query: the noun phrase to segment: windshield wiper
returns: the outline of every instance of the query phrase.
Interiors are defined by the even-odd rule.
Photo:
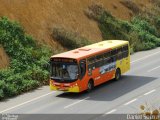
[[[63,80],[67,80],[71,78],[61,77],[51,77],[51,79]]]
[[[63,78],[58,77],[51,77],[51,79],[58,79],[59,80]]]

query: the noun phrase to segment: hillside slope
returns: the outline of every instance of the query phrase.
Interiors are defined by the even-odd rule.
[[[133,16],[133,12],[119,2],[122,0],[111,0],[113,1],[105,0],[31,0],[33,1],[27,0],[0,0],[0,16],[6,16],[10,18],[11,19],[19,21],[25,29],[27,33],[28,33],[34,36],[39,42],[44,42],[42,43],[50,45],[53,47],[58,44],[53,40],[51,36],[52,32],[54,26],[63,26],[68,29],[72,29],[72,30],[76,31],[87,38],[92,40],[99,41],[103,38],[96,22],[89,19],[85,16],[84,11],[90,5],[94,2],[101,3],[107,9],[115,16],[121,19],[125,19],[128,20]],[[134,0],[137,5],[145,8],[145,5],[149,3],[150,0],[145,0],[141,1],[137,0]],[[4,59],[1,63],[0,67],[5,66],[8,60],[3,56],[4,52],[0,48],[0,52]]]
[[[8,66],[9,62],[9,59],[3,48],[3,47],[0,46],[0,68],[6,68],[4,67]]]

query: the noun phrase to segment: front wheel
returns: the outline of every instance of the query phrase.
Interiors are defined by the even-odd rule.
[[[93,81],[91,79],[88,83],[87,87],[87,91],[90,92],[94,87]]]
[[[116,70],[115,76],[115,80],[119,80],[121,77],[121,72],[119,68]]]

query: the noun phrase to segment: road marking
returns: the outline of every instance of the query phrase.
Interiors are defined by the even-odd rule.
[[[103,115],[104,117],[106,114],[110,114],[118,110],[116,109],[114,109],[108,112]]]
[[[152,90],[144,94],[145,96],[150,94],[156,91],[155,89]]]
[[[156,52],[147,56],[141,58],[136,60],[132,61],[131,64],[142,60],[152,56],[157,54],[160,53],[160,51]]]
[[[69,108],[70,107],[83,101],[90,98],[91,97],[87,97],[83,99],[73,103],[64,107],[64,109]]]
[[[0,113],[3,113],[10,110],[21,106],[34,101],[44,97],[48,95],[53,94],[53,92],[56,92],[54,91],[52,92],[50,92],[48,93],[35,98],[25,102],[12,107],[6,109],[2,111],[0,111]]]
[[[159,68],[160,68],[160,66],[159,66],[157,67],[156,67],[152,69],[148,70],[148,72],[150,72]]]
[[[134,99],[130,101],[124,104],[124,105],[128,105],[132,103],[138,99]]]

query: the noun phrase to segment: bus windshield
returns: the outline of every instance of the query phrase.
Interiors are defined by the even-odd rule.
[[[78,77],[78,65],[74,63],[70,63],[58,62],[53,62],[52,65],[51,72],[52,70],[51,74],[51,78],[58,81],[58,80],[63,81],[61,80],[66,81],[73,81],[77,79]]]

